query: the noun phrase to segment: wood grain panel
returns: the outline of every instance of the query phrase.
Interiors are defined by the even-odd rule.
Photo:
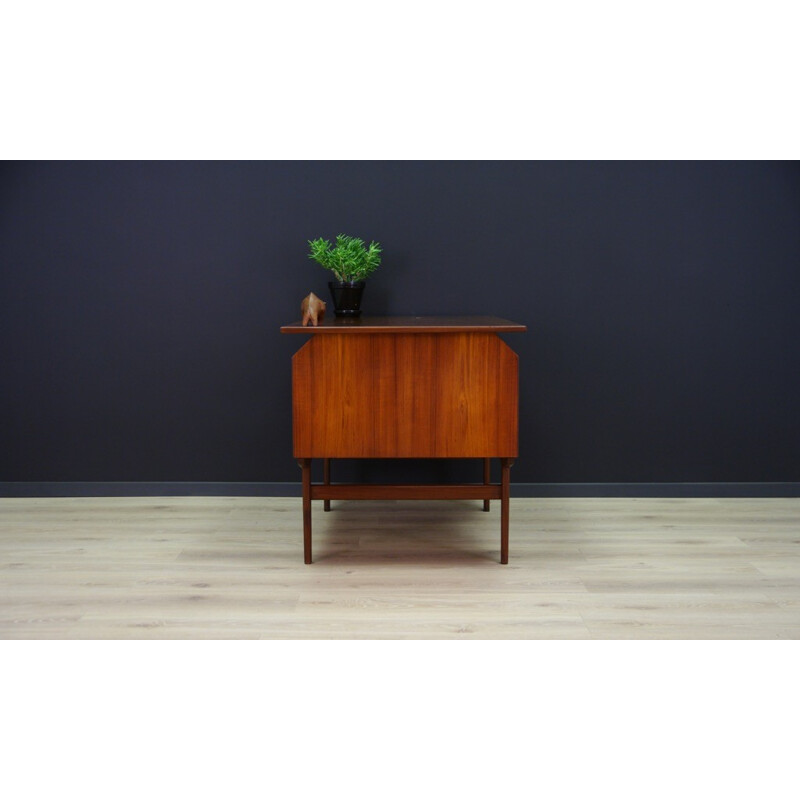
[[[293,399],[294,455],[298,458],[350,458],[407,457],[428,458],[515,457],[517,453],[518,421],[518,360],[516,354],[493,333],[409,333],[312,337],[293,357]]]
[[[395,403],[391,413],[395,418],[389,422],[397,429],[396,457],[413,457],[423,450],[432,453],[436,426],[435,407],[431,400],[431,393],[423,388],[435,386],[438,335],[404,335],[398,345],[395,375]]]

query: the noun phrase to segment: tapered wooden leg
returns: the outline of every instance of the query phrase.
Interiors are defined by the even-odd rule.
[[[514,462],[513,459],[503,458],[501,461],[501,553],[500,564],[507,564],[509,559],[509,511],[510,489],[510,469]]]
[[[330,484],[330,463],[331,459],[325,458],[323,461],[323,482],[326,486]],[[324,499],[324,511],[330,511],[331,507],[329,499]]]
[[[302,470],[302,489],[304,551],[304,564],[312,564],[312,544],[311,513],[311,459],[303,459],[298,462]]]
[[[484,464],[483,481],[484,485],[488,485],[490,482],[490,458],[484,459]],[[490,511],[490,499],[484,499],[484,505],[483,510],[486,512]]]

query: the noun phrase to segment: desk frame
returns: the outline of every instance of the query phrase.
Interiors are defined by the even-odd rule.
[[[508,564],[510,469],[518,453],[518,356],[495,334],[524,331],[523,325],[488,317],[444,318],[386,318],[327,323],[305,329],[299,322],[282,328],[282,332],[311,334],[311,338],[292,359],[294,456],[302,470],[304,562],[312,563],[312,500],[324,500],[324,510],[329,512],[331,499],[482,499],[484,511],[490,510],[490,500],[501,500],[501,564]],[[483,483],[434,485],[402,484],[332,484],[329,469],[333,458],[480,458],[483,462]],[[323,483],[311,483],[312,460],[323,459]],[[490,483],[490,459],[500,459],[501,483]]]

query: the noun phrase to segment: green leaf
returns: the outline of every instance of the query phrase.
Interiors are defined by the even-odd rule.
[[[307,241],[310,249],[309,258],[318,262],[321,266],[334,272],[337,278],[342,281],[362,280],[376,270],[380,264],[382,250],[379,244],[373,241],[367,247],[362,239],[338,233],[334,245],[322,238]]]

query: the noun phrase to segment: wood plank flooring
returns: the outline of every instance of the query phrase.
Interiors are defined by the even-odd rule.
[[[511,563],[499,565],[499,502],[484,514],[481,501],[334,501],[328,514],[314,502],[314,565],[303,565],[301,502],[298,498],[61,498],[0,500],[0,639],[8,639],[662,639],[800,639],[800,499],[511,499]]]

